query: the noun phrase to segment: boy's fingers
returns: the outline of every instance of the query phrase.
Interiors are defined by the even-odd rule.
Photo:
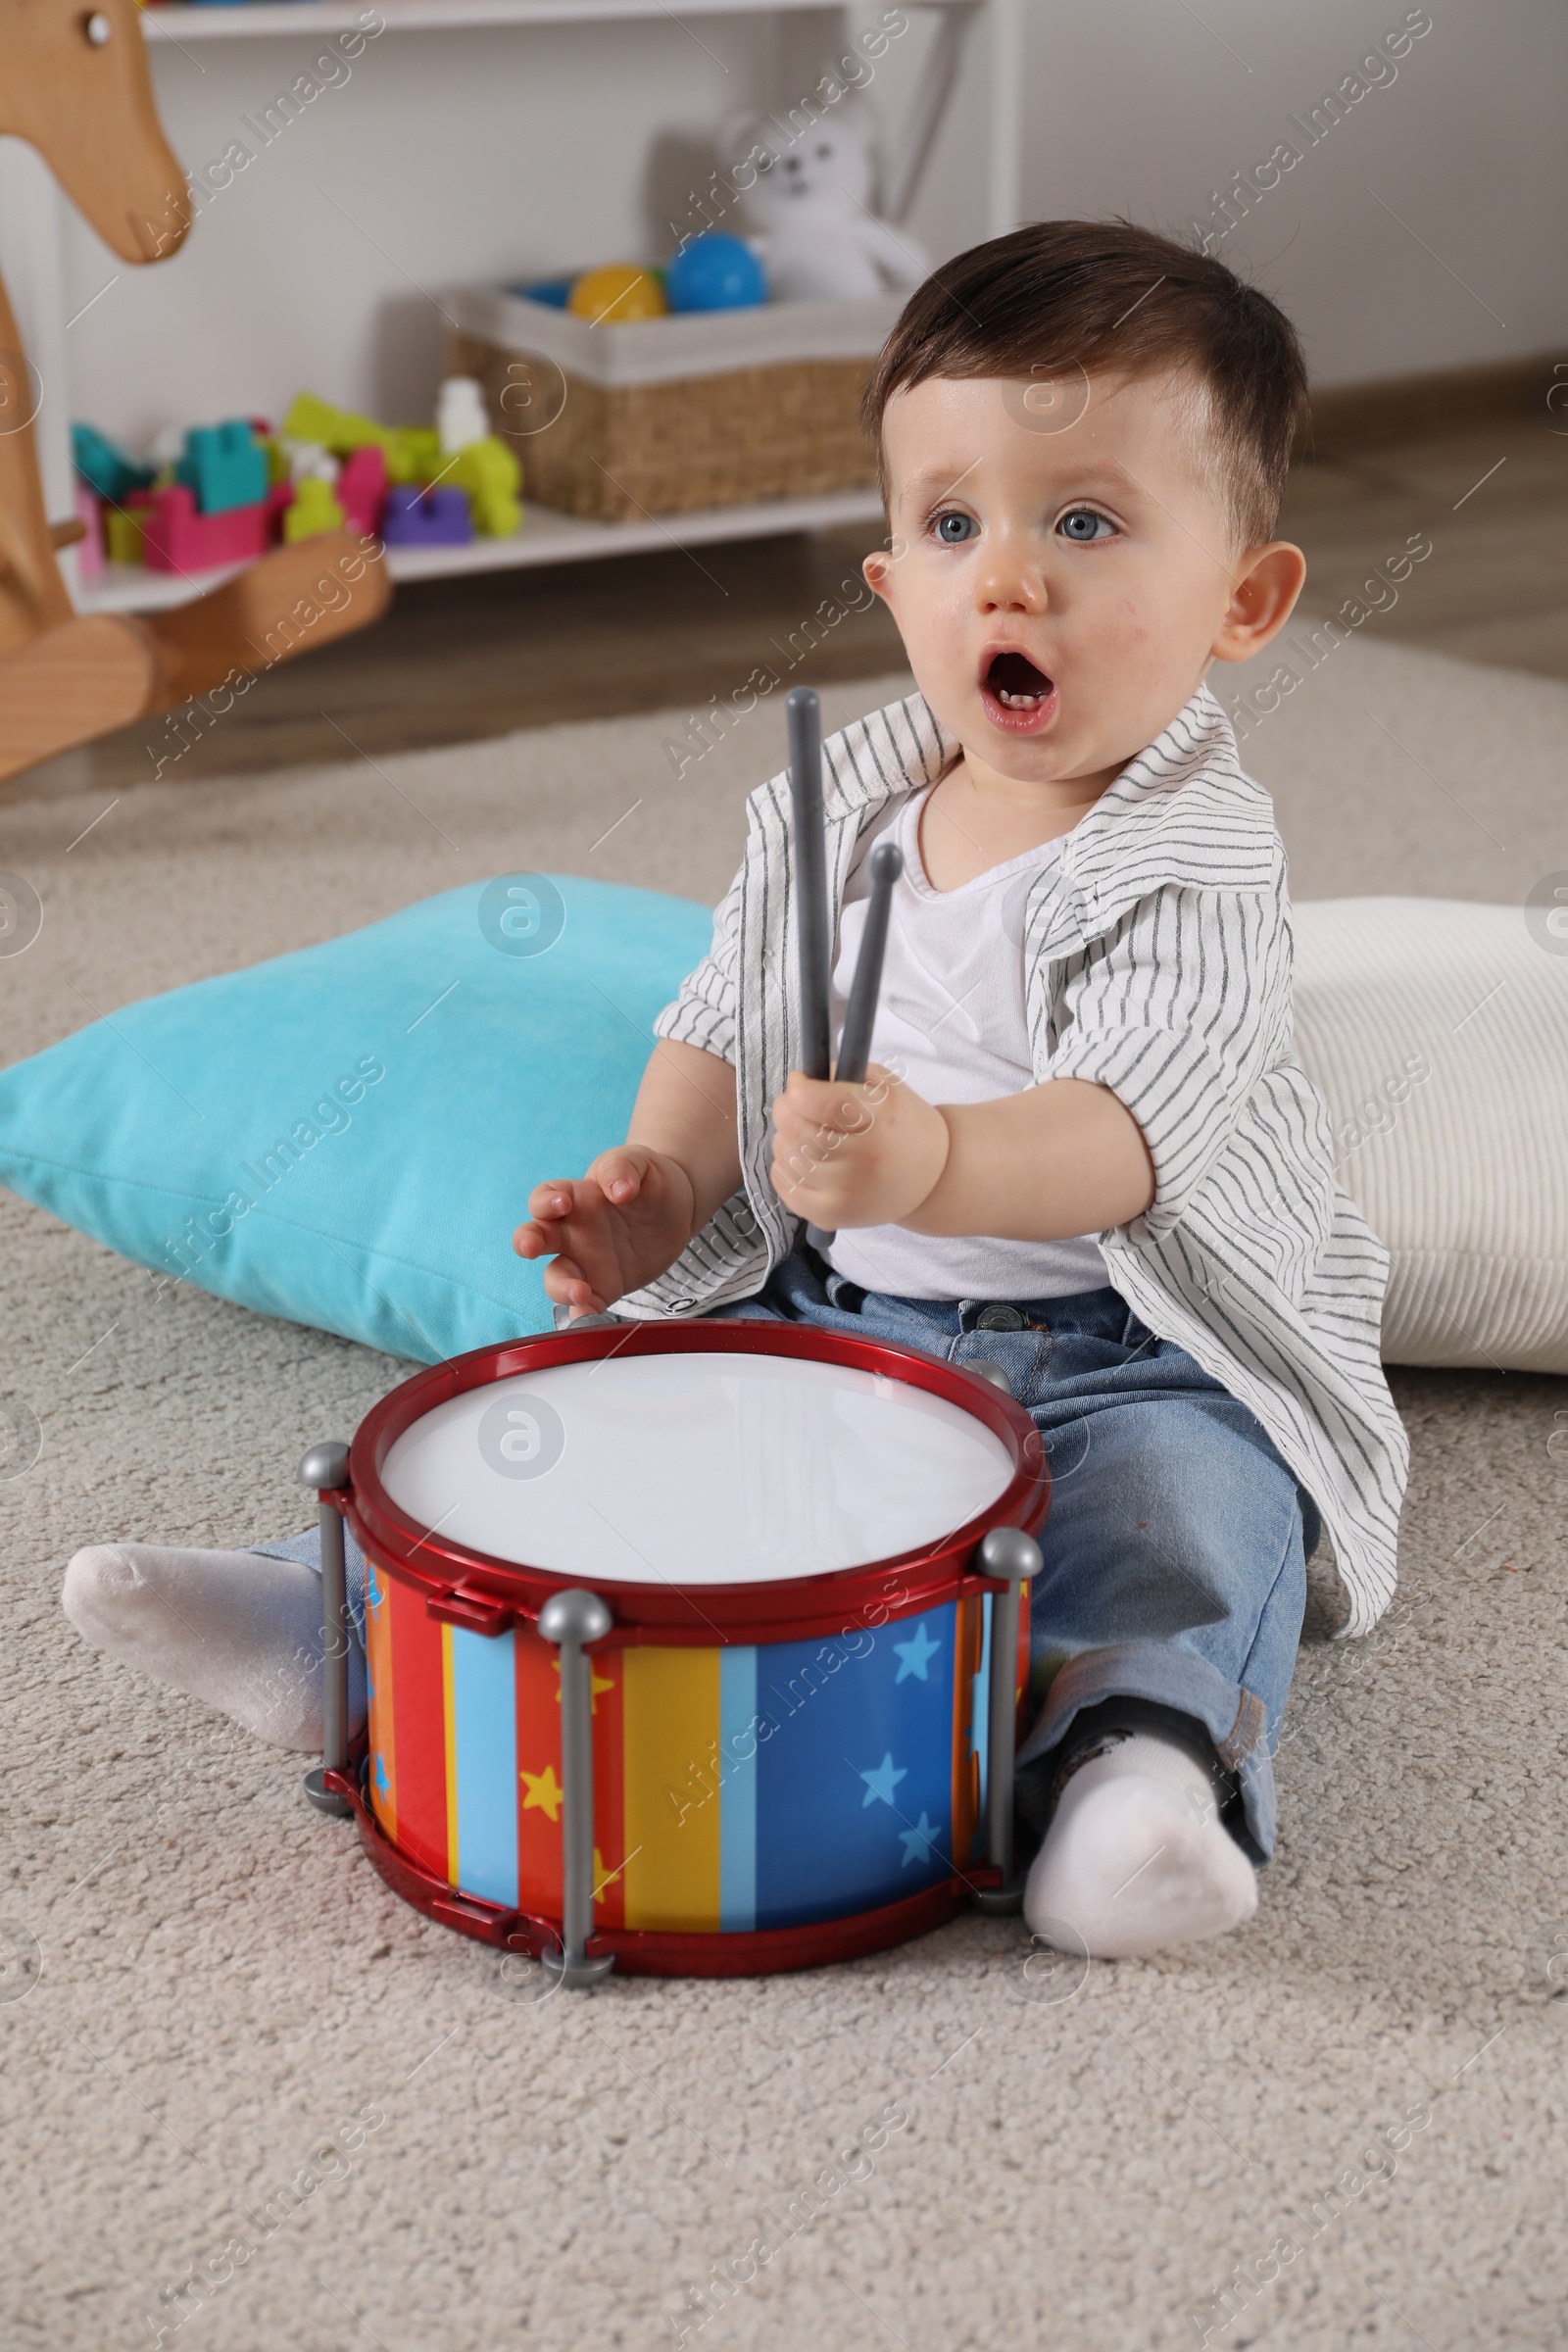
[[[778,1129],[798,1133],[807,1131],[822,1123],[826,1105],[832,1097],[833,1090],[823,1082],[802,1080],[798,1089],[792,1084],[790,1091],[778,1098],[774,1104],[775,1125]]]
[[[530,1217],[542,1220],[568,1215],[573,1205],[573,1187],[569,1181],[550,1180],[535,1186],[529,1197],[528,1207]]]
[[[603,1311],[598,1296],[580,1268],[571,1260],[558,1256],[545,1271],[544,1281],[546,1295],[556,1302],[581,1308],[588,1311]]]
[[[605,1198],[618,1206],[624,1205],[635,1198],[640,1188],[644,1171],[641,1162],[625,1152],[612,1152],[601,1155],[594,1163],[592,1174]]]
[[[774,1157],[770,1173],[774,1188],[782,1197],[810,1187],[815,1173],[814,1165],[805,1161],[795,1152]]]
[[[513,1247],[515,1253],[524,1258],[555,1255],[562,1249],[563,1229],[559,1222],[528,1221],[518,1227],[513,1236]]]
[[[816,1158],[826,1157],[839,1151],[853,1138],[868,1130],[874,1123],[873,1117],[862,1109],[852,1108],[850,1114],[840,1119],[832,1116],[805,1118],[793,1112],[778,1112],[775,1117],[775,1144],[781,1151]]]
[[[775,1103],[775,1120],[788,1117],[802,1127],[830,1126],[852,1132],[867,1123],[866,1088],[844,1086],[835,1081],[810,1080],[793,1073],[788,1090]]]

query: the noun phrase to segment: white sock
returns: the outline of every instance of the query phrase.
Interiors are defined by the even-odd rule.
[[[62,1599],[67,1615],[88,1644],[221,1711],[262,1740],[286,1747],[319,1750],[322,1737],[322,1578],[307,1565],[249,1552],[159,1547],[134,1544],[92,1547],[77,1552],[67,1567]],[[350,1635],[349,1714],[351,1735],[366,1717],[365,1667],[358,1641]]]
[[[1211,1776],[1184,1750],[1151,1736],[1136,1733],[1080,1766],[1067,1781],[1027,1883],[1023,1913],[1032,1933],[1054,1941],[1053,1927],[1074,1932],[1093,1957],[1142,1957],[1222,1933],[1251,1916],[1257,1902],[1255,1870],[1220,1822]]]

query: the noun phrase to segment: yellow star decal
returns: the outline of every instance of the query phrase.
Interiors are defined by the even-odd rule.
[[[609,1891],[620,1878],[635,1853],[642,1850],[640,1846],[612,1871],[607,1872],[602,1853],[596,1844],[594,1850],[594,1889],[593,1898],[596,1905],[602,1906]]]
[[[593,1663],[590,1659],[591,1677],[591,1712],[597,1713],[597,1697],[600,1692],[612,1690],[614,1687],[612,1680],[600,1677],[592,1671]],[[553,1663],[558,1680],[557,1702],[560,1703],[559,1678],[561,1670],[559,1657]]]
[[[519,1776],[525,1788],[523,1810],[537,1807],[544,1810],[552,1823],[558,1823],[564,1792],[554,1774],[553,1766],[547,1764],[545,1770],[537,1775],[522,1771]]]

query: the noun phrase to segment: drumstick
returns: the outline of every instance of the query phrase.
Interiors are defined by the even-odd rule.
[[[791,691],[786,699],[794,841],[794,882],[797,898],[798,921],[801,1067],[807,1077],[821,1080],[830,1076],[830,978],[832,936],[825,865],[819,700],[814,690],[802,686]]]
[[[876,847],[870,858],[871,892],[865,924],[841,1035],[835,1078],[839,1082],[858,1085],[864,1081],[876,1014],[891,913],[893,890],[903,871],[903,855],[894,843],[884,842]],[[835,1235],[808,1225],[808,1240],[819,1251],[832,1245]]]
[[[893,890],[903,871],[903,855],[895,844],[884,842],[873,851],[870,860],[871,890],[867,915],[841,1035],[835,1077],[839,1083],[863,1084],[877,1008],[891,911]]]

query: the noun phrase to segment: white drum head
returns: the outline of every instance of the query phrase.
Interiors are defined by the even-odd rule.
[[[691,1352],[600,1358],[543,1369],[483,1386],[440,1405],[411,1426],[390,1447],[380,1478],[395,1506],[431,1533],[503,1560],[597,1582],[665,1582],[679,1587],[793,1579],[869,1564],[940,1542],[996,1500],[1015,1474],[1010,1449],[977,1417],[946,1399],[887,1376],[789,1355]]]

